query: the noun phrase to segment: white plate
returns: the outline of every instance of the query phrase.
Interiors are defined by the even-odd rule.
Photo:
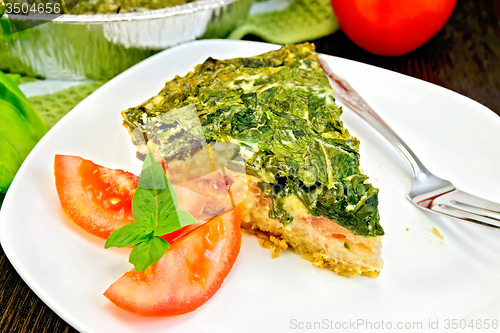
[[[411,185],[410,171],[396,151],[372,128],[346,108],[343,118],[345,125],[361,142],[361,165],[376,187],[380,187],[380,216],[386,234],[383,238],[385,267],[377,279],[340,277],[325,269],[318,269],[288,250],[277,259],[272,259],[268,250],[260,247],[256,238],[245,234],[239,258],[220,290],[209,302],[193,313],[171,318],[142,318],[118,309],[102,295],[109,285],[132,267],[127,261],[128,250],[104,250],[103,241],[82,231],[67,220],[61,210],[54,184],[53,161],[55,153],[78,155],[110,168],[119,168],[138,173],[141,164],[135,159],[135,150],[121,122],[121,111],[154,95],[176,74],[182,75],[209,56],[223,58],[255,55],[277,47],[269,44],[238,41],[208,40],[182,45],[153,56],[110,81],[78,105],[43,138],[23,164],[6,196],[0,215],[0,241],[9,259],[24,280],[46,304],[76,329],[87,332],[287,332],[307,328],[307,323],[323,329],[343,325],[348,330],[357,328],[346,324],[358,323],[357,331],[371,327],[410,325],[421,323],[424,330],[438,319],[439,329],[445,329],[446,319],[471,320],[500,320],[500,233],[427,213],[416,208],[405,197]],[[348,60],[325,56],[330,67],[350,83],[415,151],[432,171],[466,191],[500,203],[500,178],[497,170],[500,163],[500,118],[476,102],[442,88],[405,76]],[[431,232],[434,226],[444,235],[443,241]]]

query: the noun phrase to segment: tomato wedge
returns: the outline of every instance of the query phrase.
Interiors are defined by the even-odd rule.
[[[132,199],[136,189],[138,179],[134,174],[121,170],[105,168],[90,161],[77,156],[61,155],[56,155],[54,167],[55,181],[62,208],[69,219],[88,232],[106,240],[112,232],[134,220],[132,213]],[[207,199],[199,194],[181,186],[174,186],[179,202],[178,209],[187,211],[196,218],[203,209]],[[190,231],[186,229],[182,232]]]
[[[132,198],[136,188],[136,176],[131,173],[120,170],[109,169],[77,156],[56,155],[54,167],[55,181],[62,208],[69,219],[91,234],[105,239],[115,230],[133,221],[131,205]]]
[[[210,299],[220,287],[233,265],[239,252],[241,243],[240,216],[238,209],[234,208],[215,218],[174,243],[161,259],[143,272],[138,272],[133,269],[118,280],[108,288],[104,294],[109,300],[119,307],[130,312],[144,316],[169,316],[182,314],[190,312],[198,308]]]

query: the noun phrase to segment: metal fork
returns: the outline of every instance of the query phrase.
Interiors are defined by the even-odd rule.
[[[441,179],[430,172],[422,163],[413,152],[403,141],[360,96],[347,82],[335,74],[322,59],[319,60],[326,75],[330,78],[330,82],[334,91],[334,97],[341,100],[360,116],[374,127],[390,142],[394,145],[403,156],[411,168],[413,176],[413,185],[407,197],[417,207],[464,221],[495,229],[500,229],[500,204],[483,199],[457,189],[451,182]]]

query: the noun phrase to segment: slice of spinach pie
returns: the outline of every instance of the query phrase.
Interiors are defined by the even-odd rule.
[[[141,155],[150,151],[165,162],[167,174],[175,182],[196,182],[188,187],[203,194],[218,188],[215,178],[229,179],[226,173],[201,181],[195,179],[208,174],[219,160],[226,160],[226,165],[235,155],[233,147],[238,147],[246,175],[248,195],[239,205],[242,211],[242,227],[259,237],[261,244],[272,249],[274,255],[278,255],[280,250],[290,247],[317,266],[326,267],[343,276],[356,276],[360,274],[377,277],[383,265],[381,257],[381,236],[385,233],[379,223],[378,190],[368,182],[359,165],[359,141],[350,135],[340,119],[342,111],[335,103],[328,80],[320,66],[313,44],[305,43],[297,45],[290,45],[254,57],[219,60],[210,58],[183,77],[177,76],[166,84],[159,94],[140,105],[122,112],[124,123]],[[206,206],[215,215],[226,203],[215,201]],[[218,149],[223,144],[232,149]]]

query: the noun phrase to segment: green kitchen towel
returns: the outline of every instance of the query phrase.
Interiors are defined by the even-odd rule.
[[[102,81],[92,81],[80,84],[49,95],[45,95],[29,97],[28,100],[45,122],[49,129],[52,127],[66,114],[80,102],[103,84],[106,82]]]
[[[285,9],[281,11],[250,15],[246,21],[229,35],[228,39],[240,39],[249,34],[257,36],[268,42],[279,44],[288,44],[302,42],[307,40],[311,40],[326,36],[336,31],[339,27],[332,10],[330,0],[293,0],[291,4]]]

